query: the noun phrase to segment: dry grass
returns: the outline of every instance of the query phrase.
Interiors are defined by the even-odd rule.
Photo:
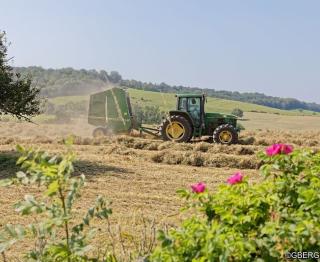
[[[263,130],[267,129],[280,130],[288,130],[292,131],[301,130],[311,131],[316,130],[320,130],[320,124],[319,117],[317,116],[287,115],[263,113],[245,112],[244,114],[244,118],[250,120],[241,122],[246,129],[253,130],[257,130],[261,129]],[[286,111],[289,112],[291,111]]]
[[[87,178],[87,185],[84,190],[81,200],[77,205],[77,212],[80,216],[91,204],[99,193],[104,195],[112,201],[113,214],[110,222],[115,232],[122,231],[113,235],[121,243],[121,238],[128,249],[147,249],[148,244],[144,247],[136,246],[144,237],[146,225],[151,225],[147,234],[150,239],[151,231],[155,228],[161,228],[165,225],[178,225],[182,219],[179,209],[183,204],[176,194],[176,190],[183,188],[189,188],[190,184],[200,181],[206,182],[210,190],[214,190],[219,184],[224,183],[229,175],[241,169],[252,183],[260,179],[257,168],[260,164],[255,154],[264,149],[266,145],[278,142],[286,142],[292,144],[296,147],[307,146],[318,150],[320,138],[320,132],[270,131],[246,131],[242,133],[241,144],[229,146],[216,145],[203,142],[197,143],[179,144],[157,140],[123,136],[115,136],[103,139],[94,139],[90,137],[91,128],[84,125],[79,127],[64,125],[46,125],[36,126],[32,124],[12,123],[1,123],[0,130],[0,179],[6,177],[13,176],[17,170],[14,163],[17,157],[14,152],[15,145],[19,143],[28,146],[38,147],[53,153],[60,153],[64,151],[63,139],[70,133],[74,134],[74,142],[73,148],[79,158],[75,165],[77,174],[84,173]],[[0,207],[0,227],[7,223],[18,223],[25,224],[29,222],[16,214],[12,206],[26,194],[39,194],[39,189],[30,187],[17,187],[13,186],[9,188],[1,188]],[[110,241],[110,235],[107,225],[98,225],[101,229],[100,243],[103,242],[103,249]],[[31,244],[23,243],[14,248],[9,255],[17,254]],[[129,255],[122,251],[122,258]]]

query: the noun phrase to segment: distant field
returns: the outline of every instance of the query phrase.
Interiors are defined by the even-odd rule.
[[[273,130],[281,130],[312,131],[312,130],[316,131],[320,130],[320,120],[318,116],[313,116],[291,115],[280,115],[265,113],[260,113],[244,112],[244,118],[249,120],[240,122],[246,129],[251,130],[259,130],[257,129],[266,130],[266,129]]]
[[[244,117],[247,121],[241,121],[241,123],[245,128],[250,130],[263,129],[296,130],[320,130],[319,113],[315,113],[308,111],[303,111],[301,112],[297,110],[290,111],[271,108],[269,107],[235,101],[226,100],[208,97],[208,101],[206,105],[206,111],[211,112],[215,112],[230,113],[235,108],[240,108],[245,112]],[[174,95],[175,94],[146,91],[133,89],[129,89],[129,93],[133,104],[138,103],[138,104],[147,106],[156,105],[160,107],[162,111],[168,111],[176,107],[176,99]],[[90,96],[67,96],[63,97],[59,97],[48,100],[57,105],[61,105],[70,102],[77,102],[81,101],[88,102]],[[35,120],[45,119],[45,117],[41,116]]]
[[[220,112],[229,113],[235,108],[239,108],[246,112],[256,111],[260,112],[277,114],[286,115],[320,115],[320,114],[305,110],[301,111],[295,110],[290,111],[288,110],[282,110],[264,106],[248,103],[236,101],[227,100],[216,98],[208,97],[206,107],[207,111],[213,111]],[[167,111],[176,107],[176,101],[175,94],[171,93],[164,93],[148,91],[133,89],[128,89],[131,99],[133,103],[138,103],[142,105],[155,105],[159,106],[162,110]],[[89,100],[89,96],[66,96],[62,97],[57,97],[48,100],[57,105],[61,105],[70,102],[77,102],[84,101],[84,102]]]
[[[226,100],[217,98],[208,97],[206,107],[206,111],[211,111],[229,113],[235,108],[239,108],[246,112],[253,111],[257,111],[262,112],[279,114],[286,115],[311,115],[314,113],[309,111],[304,111],[300,112],[296,110],[293,111],[283,110],[273,108],[254,104],[241,102],[237,101]],[[158,105],[162,110],[167,111],[175,107],[176,105],[176,99],[173,93],[165,93],[146,91],[134,89],[129,89],[129,93],[132,100],[135,102],[147,105]]]

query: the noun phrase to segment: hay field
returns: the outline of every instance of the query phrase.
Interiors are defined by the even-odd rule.
[[[184,203],[176,196],[176,190],[183,188],[189,188],[191,184],[201,181],[205,182],[210,190],[214,190],[219,184],[224,183],[228,177],[240,169],[249,179],[253,183],[261,179],[258,173],[259,161],[256,157],[256,153],[263,150],[266,146],[276,142],[285,142],[291,144],[295,147],[309,147],[320,150],[320,131],[244,131],[241,135],[241,145],[224,146],[202,142],[197,143],[179,144],[152,139],[147,139],[125,136],[114,136],[104,139],[94,139],[90,137],[92,128],[84,124],[63,125],[45,124],[36,125],[27,123],[7,122],[2,122],[0,126],[0,179],[13,176],[17,169],[15,165],[16,156],[15,151],[15,144],[20,144],[49,151],[53,154],[62,152],[66,150],[63,144],[63,138],[70,134],[74,134],[74,142],[73,149],[76,153],[78,159],[75,163],[76,174],[82,173],[86,175],[87,183],[82,195],[81,200],[77,205],[77,212],[80,216],[91,204],[98,194],[102,194],[112,201],[113,214],[111,220],[111,226],[115,231],[120,230],[121,234],[115,234],[114,238],[119,238],[125,234],[125,243],[127,250],[136,250],[134,243],[140,243],[146,233],[150,238],[156,228],[163,228],[179,225],[182,218],[178,211]],[[25,224],[29,222],[16,214],[13,208],[13,204],[22,199],[25,194],[39,194],[39,189],[31,187],[17,187],[13,186],[9,188],[0,188],[0,227],[7,223],[18,223]],[[113,241],[108,234],[106,225],[99,225],[101,232],[99,244]],[[9,254],[13,257],[19,256],[18,250],[23,250],[32,243],[24,242],[14,247]],[[143,232],[148,225],[154,225],[149,231]],[[126,253],[121,256],[127,257]]]
[[[320,130],[320,119],[318,116],[306,115],[305,116],[299,115],[283,115],[264,113],[249,112],[245,112],[243,117],[247,120],[239,122],[248,130],[276,130],[274,131],[280,130],[284,131],[288,130],[293,131],[315,131]]]

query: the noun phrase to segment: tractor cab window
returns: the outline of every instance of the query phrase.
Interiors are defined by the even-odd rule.
[[[195,97],[197,98],[188,98],[188,110],[187,110],[190,114],[194,121],[195,125],[195,126],[199,127],[201,123],[201,98],[199,97]]]
[[[183,97],[185,98],[179,98],[179,105],[178,110],[185,111],[187,111],[187,98]]]

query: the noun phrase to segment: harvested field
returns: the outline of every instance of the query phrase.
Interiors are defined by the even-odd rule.
[[[239,145],[225,146],[203,142],[183,144],[179,144],[152,139],[147,139],[125,136],[114,136],[102,139],[94,139],[90,137],[91,128],[87,126],[65,125],[38,125],[6,122],[1,124],[0,131],[0,179],[13,176],[17,170],[15,163],[17,156],[14,151],[16,143],[46,150],[53,154],[62,152],[66,150],[63,141],[69,133],[74,135],[73,149],[76,153],[78,159],[75,163],[76,174],[86,174],[87,182],[80,203],[77,203],[77,214],[82,214],[91,204],[98,194],[102,194],[112,201],[113,214],[111,220],[111,226],[116,232],[119,225],[122,233],[126,235],[125,244],[128,249],[134,249],[135,244],[143,237],[144,229],[150,225],[150,230],[146,233],[150,239],[155,228],[161,228],[178,225],[182,218],[178,211],[184,203],[176,196],[176,191],[181,188],[189,188],[191,184],[201,181],[205,182],[210,190],[214,190],[219,184],[224,183],[228,177],[240,169],[248,178],[252,184],[262,178],[258,174],[259,161],[256,156],[258,152],[264,150],[265,146],[278,142],[285,142],[297,147],[307,146],[316,150],[320,149],[320,132],[308,131],[304,132],[290,131],[246,131],[241,134],[241,140]],[[30,187],[18,187],[12,186],[8,188],[0,188],[1,192],[0,202],[1,206],[0,217],[0,227],[7,223],[16,223],[27,224],[25,220],[14,212],[13,204],[22,199],[25,194],[39,194],[39,189]],[[32,243],[23,243],[12,249],[10,255],[19,257],[17,250],[24,249]],[[107,225],[100,225],[101,231],[100,240],[111,239],[108,235]]]

